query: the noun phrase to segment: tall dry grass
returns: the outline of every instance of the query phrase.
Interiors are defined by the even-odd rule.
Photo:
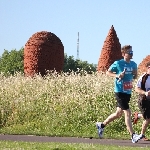
[[[96,73],[88,74],[85,72],[81,74],[76,72],[69,73],[63,73],[59,74],[56,72],[49,74],[43,78],[39,74],[33,78],[25,77],[21,74],[17,73],[13,76],[6,77],[2,74],[0,74],[0,111],[1,109],[0,118],[0,133],[23,134],[35,134],[40,135],[63,136],[90,136],[97,137],[97,134],[95,126],[95,121],[101,121],[107,117],[111,113],[115,111],[116,106],[116,102],[114,98],[113,85],[113,78],[111,78],[102,73]],[[121,135],[127,136],[128,134],[124,123],[124,119],[120,117],[120,119],[111,124],[107,129],[105,133],[107,137],[124,137]],[[131,102],[131,108],[133,111],[138,109],[136,99],[137,99],[137,95],[133,90],[133,94]],[[134,80],[134,85],[136,82]]]

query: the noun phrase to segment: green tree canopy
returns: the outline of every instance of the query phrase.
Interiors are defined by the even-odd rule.
[[[23,73],[23,50],[25,49],[21,48],[18,52],[16,49],[14,49],[9,52],[8,50],[4,50],[4,52],[0,58],[0,72],[3,72],[5,74],[12,74],[12,76],[15,72],[19,72]]]
[[[22,48],[18,51],[15,49],[14,49],[9,52],[8,50],[4,50],[4,52],[0,58],[0,72],[2,72],[6,75],[10,75],[9,74],[13,75],[17,72],[19,72],[23,73],[24,71],[23,59],[24,52],[24,48]],[[86,61],[82,61],[78,59],[75,60],[73,56],[67,56],[66,52],[64,55],[64,63],[63,72],[69,72],[74,71],[74,72],[83,70],[87,72],[88,73],[95,72],[96,70],[96,65],[92,64],[90,64]]]
[[[73,56],[67,56],[67,54],[65,54],[64,61],[64,66],[63,71],[66,72],[74,71],[75,72],[81,70],[79,71],[83,70],[87,72],[87,73],[96,72],[96,68],[97,66],[93,64],[89,64],[87,61],[83,61],[78,59],[75,60]]]

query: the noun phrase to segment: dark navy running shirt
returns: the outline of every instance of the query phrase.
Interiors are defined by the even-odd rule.
[[[131,94],[132,88],[133,74],[133,70],[137,70],[137,65],[134,61],[130,61],[129,63],[127,62],[123,59],[116,61],[110,66],[109,70],[111,70],[111,71],[116,73],[118,75],[126,69],[124,77],[120,80],[117,78],[116,77],[115,82],[114,85],[115,83],[114,91],[116,92],[120,92],[124,93]]]

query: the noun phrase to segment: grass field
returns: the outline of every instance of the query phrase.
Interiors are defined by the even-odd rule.
[[[4,141],[0,141],[0,150],[136,150],[149,150],[149,148],[147,147],[141,148],[143,147],[130,147],[116,146],[108,145],[110,146],[95,144],[73,144],[57,143],[44,143],[28,142],[16,142]]]
[[[73,72],[69,75],[66,73],[59,74],[55,73],[50,74],[44,77],[44,78],[38,75],[33,78],[25,77],[19,73],[14,76],[5,77],[1,73],[0,78],[0,111],[0,133],[15,134],[30,134],[37,135],[60,136],[68,136],[89,137],[93,137],[97,138],[97,133],[95,125],[95,122],[99,121],[103,121],[108,115],[115,111],[116,103],[114,98],[113,85],[113,78],[111,78],[102,73],[82,74]],[[106,127],[104,136],[107,138],[114,138],[129,139],[130,136],[126,129],[124,121],[124,116],[112,123]],[[137,106],[137,95],[133,89],[133,94],[131,100],[131,108],[132,112],[139,110]],[[142,119],[138,125],[134,126],[135,131],[140,132],[141,124]],[[150,134],[148,128],[147,137]],[[136,85],[136,79],[133,84]]]

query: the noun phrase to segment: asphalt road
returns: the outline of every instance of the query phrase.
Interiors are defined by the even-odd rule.
[[[124,146],[139,147],[150,147],[150,141],[144,141],[140,140],[138,143],[134,143],[134,144],[130,141],[132,140],[123,140],[107,139],[102,139],[86,138],[70,137],[54,137],[42,136],[26,135],[6,135],[0,134],[0,141],[16,141],[33,142],[51,142],[68,143],[82,143],[93,144],[110,145]]]

